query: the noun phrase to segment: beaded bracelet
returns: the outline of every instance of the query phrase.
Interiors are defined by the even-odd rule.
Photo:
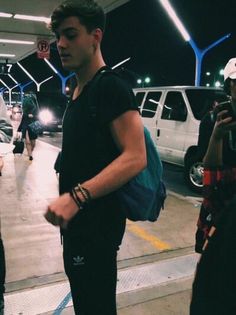
[[[81,186],[82,190],[83,190],[87,197],[88,202],[90,202],[92,200],[91,195],[88,189],[86,189],[86,188]]]
[[[91,200],[92,199],[90,194],[88,190],[88,189],[85,188],[81,186],[82,185],[78,183],[76,187],[75,188],[74,187],[75,191],[79,191],[82,195],[85,200],[85,203],[89,203]]]

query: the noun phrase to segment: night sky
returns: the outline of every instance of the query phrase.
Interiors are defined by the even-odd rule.
[[[127,68],[143,76],[150,75],[155,85],[171,85],[194,84],[195,62],[195,55],[190,45],[184,41],[182,37],[160,4],[158,0],[132,0],[131,2],[109,14],[107,29],[104,40],[104,54],[108,63],[113,64],[121,60],[131,56],[131,61],[126,64]],[[223,67],[229,58],[236,56],[236,0],[172,0],[171,3],[186,28],[199,48],[204,48],[228,33],[231,33],[231,37],[208,52],[203,60],[202,72],[210,71],[214,72]],[[203,74],[202,83],[206,79]]]
[[[102,50],[106,63],[111,66],[128,57],[132,58],[124,66],[133,80],[135,86],[136,78],[150,76],[152,85],[194,85],[195,65],[195,56],[191,47],[182,37],[162,7],[158,0],[131,0],[130,2],[109,13],[107,17],[107,26],[102,45]],[[202,73],[202,86],[207,82],[211,83],[218,78],[218,72],[225,65],[229,58],[236,57],[236,0],[170,0],[172,5],[191,36],[199,48],[204,48],[225,35],[231,32],[231,37],[207,53],[203,60]],[[49,67],[42,60],[38,60],[35,53],[21,62],[35,77],[39,81],[53,74]],[[50,61],[65,74],[61,67],[55,45],[52,45]],[[41,88],[44,89],[60,89],[60,79],[56,77]],[[29,81],[17,66],[14,66],[12,72],[19,81]],[[205,75],[206,70],[212,73],[208,79]],[[35,89],[34,84],[30,89]]]

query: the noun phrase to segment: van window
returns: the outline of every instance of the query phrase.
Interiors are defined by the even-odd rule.
[[[154,116],[156,112],[159,101],[161,97],[162,92],[149,92],[146,97],[146,98],[142,111],[142,117],[150,117],[148,118],[154,117]]]
[[[167,120],[181,121],[185,121],[187,117],[187,110],[186,105],[181,92],[168,92],[168,93],[165,100],[161,118]]]
[[[213,103],[215,101],[222,102],[227,100],[227,96],[224,92],[223,90],[217,89],[189,89],[185,91],[192,110],[193,114],[196,119],[201,120],[205,114],[207,112],[212,109]]]
[[[139,108],[141,107],[145,93],[146,92],[139,92],[135,95],[136,101],[136,102]]]

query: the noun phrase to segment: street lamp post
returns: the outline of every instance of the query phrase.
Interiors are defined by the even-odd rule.
[[[227,34],[204,49],[199,49],[196,44],[191,37],[178,17],[172,6],[170,4],[168,0],[159,0],[159,1],[162,5],[166,11],[169,16],[172,20],[184,39],[184,40],[188,42],[192,48],[195,54],[196,59],[195,74],[195,85],[198,86],[200,85],[201,71],[202,62],[203,58],[208,51],[213,48],[220,43],[230,37],[231,34]]]
[[[71,78],[73,76],[75,76],[75,73],[71,73],[67,76],[63,76],[62,73],[58,72],[60,71],[56,69],[48,59],[44,58],[44,60],[53,71],[61,80],[61,86],[62,92],[65,96],[66,94],[66,84],[67,80]]]
[[[37,88],[37,92],[41,91],[40,90],[41,85],[49,80],[53,78],[53,76],[51,76],[40,82],[37,82],[33,77],[20,63],[21,62],[17,62],[17,64],[30,79],[35,83]]]

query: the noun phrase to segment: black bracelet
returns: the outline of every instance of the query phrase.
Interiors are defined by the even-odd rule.
[[[80,209],[84,208],[82,207],[82,203],[80,199],[76,197],[78,196],[77,195],[75,191],[74,190],[73,188],[69,193],[70,193],[70,195],[76,204],[79,209]]]
[[[80,205],[81,209],[83,208],[83,204],[86,203],[82,200],[81,199],[78,195],[76,190],[74,189],[76,188],[72,188],[72,192],[73,192],[75,198]]]
[[[80,205],[77,201],[72,191],[69,192],[69,193],[73,200],[76,204],[79,209],[80,207]]]
[[[89,203],[91,200],[91,196],[88,190],[88,189],[85,188],[81,186],[82,185],[78,183],[76,187],[75,186],[75,190],[80,191],[80,192],[85,200],[86,203]]]

